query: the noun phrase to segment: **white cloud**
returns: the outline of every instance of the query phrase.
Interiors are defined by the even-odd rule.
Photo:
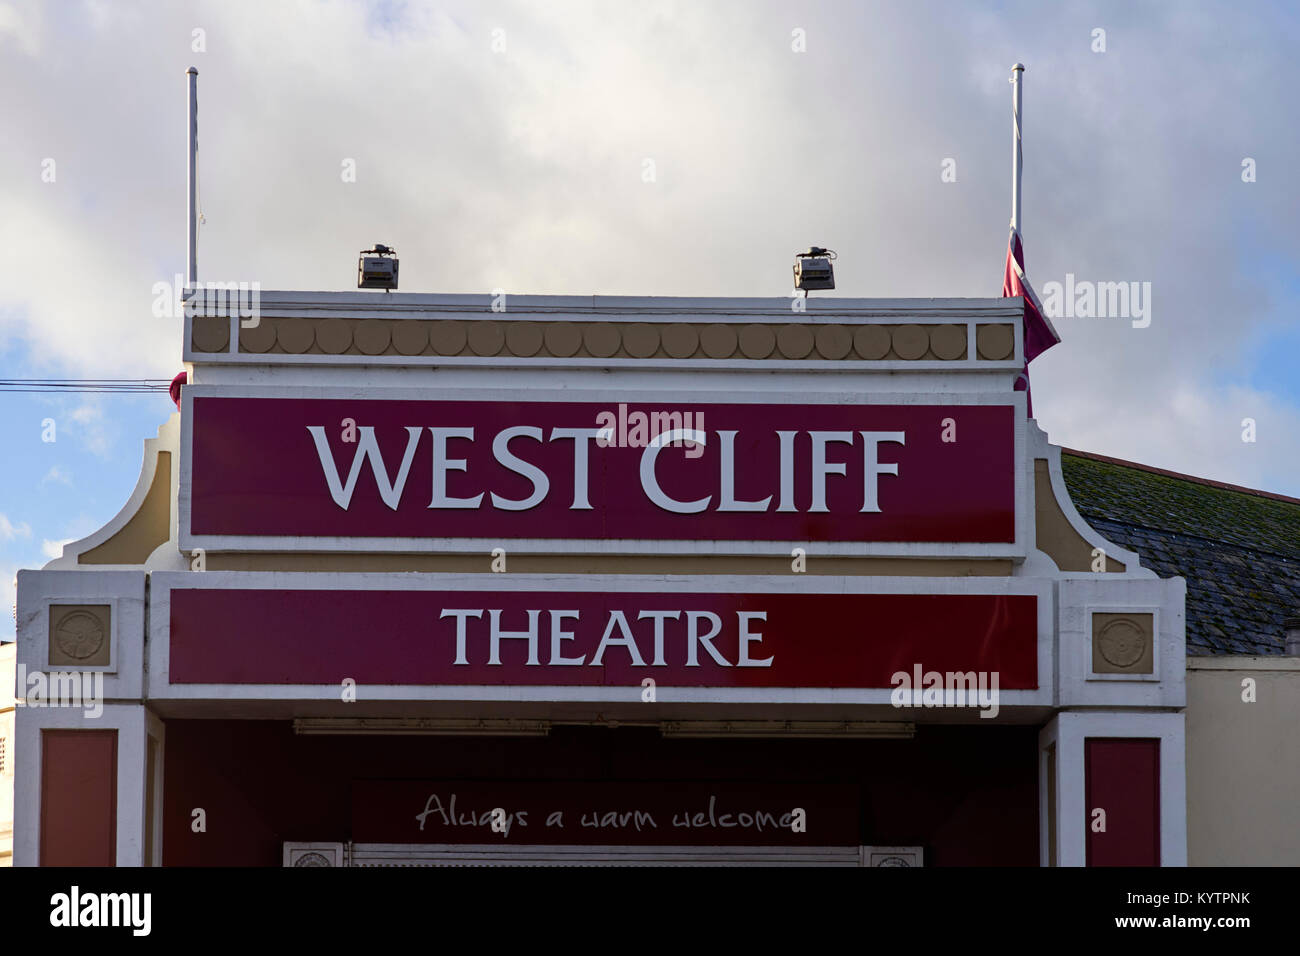
[[[28,57],[36,56],[40,49],[40,35],[41,31],[39,9],[35,4],[0,3],[0,46],[6,43],[13,43]]]
[[[34,364],[80,375],[171,377],[180,367],[179,322],[151,317],[152,285],[184,269],[184,68],[200,68],[200,278],[259,281],[264,289],[347,289],[357,251],[381,240],[400,250],[404,291],[668,295],[786,295],[793,252],[814,242],[837,249],[837,296],[995,296],[1000,288],[1008,209],[1009,65],[1025,59],[1025,233],[1030,280],[1152,281],[1154,309],[1150,329],[1089,319],[1060,322],[1065,341],[1033,364],[1035,411],[1055,442],[1300,495],[1300,445],[1280,439],[1300,416],[1295,400],[1218,384],[1277,303],[1294,301],[1279,281],[1247,270],[1258,249],[1282,263],[1300,262],[1300,198],[1281,157],[1300,155],[1300,125],[1287,123],[1297,79],[1293,15],[1282,7],[1194,4],[1107,7],[1108,53],[1091,53],[1091,23],[1070,8],[1015,2],[1003,7],[762,3],[330,4],[145,3],[0,9],[0,47],[16,38],[58,36],[40,58],[0,57],[0,84],[27,92],[13,102],[0,163],[0,247],[24,253],[0,257],[0,335],[26,341]],[[1260,441],[1249,450],[1238,446],[1242,403],[1259,408]],[[92,448],[106,454],[116,436],[103,414],[83,421]],[[192,54],[187,41],[196,24],[207,30],[207,53]],[[1259,182],[1240,182],[1241,157],[1259,159]],[[57,160],[57,182],[40,181],[40,158]],[[957,159],[957,183],[940,182],[943,158]],[[807,53],[791,52],[791,28],[806,29]],[[357,182],[340,180],[343,159],[357,160]],[[492,30],[505,29],[506,53],[492,53]],[[643,159],[655,160],[656,182],[642,181]]]
[[[116,428],[106,415],[104,407],[98,398],[88,398],[71,411],[68,416],[77,426],[73,431],[74,436],[92,453],[102,456],[109,454],[116,436]]]
[[[9,541],[19,537],[28,538],[31,536],[31,526],[25,522],[15,525],[10,520],[6,515],[0,512],[0,541]]]
[[[56,559],[62,556],[64,546],[78,539],[72,538],[66,538],[68,539],[56,540],[43,539],[42,544],[42,553],[50,560]]]
[[[45,476],[40,480],[43,485],[50,482],[56,482],[70,486],[72,485],[71,475],[57,465],[53,465],[48,471]]]

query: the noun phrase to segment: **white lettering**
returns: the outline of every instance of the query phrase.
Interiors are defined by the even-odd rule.
[[[440,615],[440,619],[451,616],[456,618],[456,657],[454,663],[458,665],[467,665],[466,650],[466,618],[471,617],[481,619],[483,613],[482,609],[473,610],[463,609],[444,609]]]
[[[651,617],[654,621],[654,657],[653,666],[666,666],[663,654],[664,650],[664,621],[669,618],[676,620],[680,619],[681,611],[641,611],[638,615],[638,621]]]
[[[550,441],[574,439],[574,493],[570,510],[588,510],[592,508],[588,496],[588,477],[589,467],[588,442],[602,434],[599,430],[588,428],[552,428]]]
[[[779,464],[780,478],[780,502],[777,512],[797,512],[793,499],[794,487],[794,466],[793,443],[797,432],[791,431],[777,431],[780,448]]]
[[[575,635],[570,631],[564,631],[561,626],[566,618],[576,620],[580,618],[580,612],[576,610],[552,610],[550,614],[551,620],[551,646],[549,664],[554,665],[580,665],[584,663],[585,655],[575,658],[564,657],[561,647],[561,641],[574,639]]]
[[[687,667],[698,667],[698,647],[702,644],[715,662],[722,666],[732,666],[713,646],[712,641],[721,631],[721,620],[718,615],[707,611],[687,611],[687,622],[688,641],[687,646]],[[707,635],[699,635],[699,621],[706,618],[710,621],[711,629]]]
[[[659,485],[655,471],[655,464],[660,449],[670,442],[683,439],[696,442],[703,446],[706,442],[705,432],[692,430],[688,431],[684,429],[662,433],[654,438],[646,448],[642,455],[640,467],[640,476],[643,489],[652,502],[662,509],[670,512],[687,514],[700,512],[706,509],[712,499],[712,495],[690,502],[680,502],[668,496]]]
[[[359,428],[362,438],[358,441],[345,487],[340,482],[338,470],[326,437],[324,426],[306,426],[312,437],[333,501],[346,511],[349,506],[364,460],[369,459],[382,500],[392,510],[397,510],[422,429],[416,426],[407,426],[408,444],[396,480],[391,482],[375,437],[372,425]]]
[[[756,660],[749,658],[749,643],[754,642],[760,642],[763,638],[761,634],[750,633],[749,626],[751,620],[759,620],[766,621],[767,617],[766,612],[749,612],[742,611],[737,612],[739,625],[739,653],[738,666],[771,667],[774,657]]]
[[[813,431],[809,433],[812,440],[812,504],[809,510],[813,512],[827,512],[826,495],[826,480],[829,475],[845,475],[847,466],[843,463],[828,463],[826,459],[826,445],[831,442],[852,444],[853,440],[852,432],[828,431]]]
[[[500,641],[505,640],[528,640],[528,654],[527,665],[533,666],[538,664],[538,620],[541,610],[527,610],[529,623],[527,631],[502,631],[500,625],[501,609],[489,609],[490,631],[490,651],[488,663],[491,666],[500,666]]]
[[[879,452],[878,445],[882,442],[905,444],[905,434],[901,432],[872,432],[862,431],[861,434],[865,442],[864,453],[864,487],[862,512],[880,512],[878,497],[878,476],[882,474],[898,475],[898,463],[878,463]]]
[[[735,430],[721,431],[716,432],[720,440],[721,458],[721,500],[718,511],[762,512],[767,510],[771,500],[771,494],[760,500],[741,501],[735,498],[735,463],[734,444],[737,433]]]
[[[518,458],[509,451],[508,444],[511,439],[520,436],[528,437],[540,442],[543,438],[542,429],[528,426],[519,426],[502,430],[493,439],[493,451],[497,461],[510,470],[526,478],[532,483],[533,491],[528,498],[519,500],[507,499],[492,492],[491,499],[494,507],[502,510],[519,511],[531,509],[541,503],[545,498],[549,490],[549,478],[539,467]]]
[[[623,611],[616,610],[611,612],[606,628],[599,645],[591,661],[591,666],[600,666],[607,646],[614,645],[627,647],[633,666],[644,667],[645,663],[641,656]],[[611,638],[616,623],[623,636],[619,638]]]
[[[433,489],[431,502],[429,508],[477,509],[483,498],[482,492],[470,498],[454,498],[448,496],[446,485],[448,471],[467,471],[467,463],[466,459],[448,459],[447,441],[452,438],[474,439],[474,431],[473,427],[441,428],[430,426],[433,443]]]

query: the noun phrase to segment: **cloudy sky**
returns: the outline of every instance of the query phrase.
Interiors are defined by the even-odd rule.
[[[1149,282],[1149,325],[1122,317],[1058,318],[1063,343],[1033,363],[1035,413],[1054,443],[1300,496],[1300,185],[1300,124],[1295,123],[1300,14],[1279,3],[767,3],[717,0],[496,3],[60,0],[0,4],[0,378],[169,378],[181,369],[179,321],[152,316],[153,286],[185,269],[185,68],[200,70],[200,278],[257,281],[266,289],[345,290],[354,282],[356,252],[379,240],[400,250],[403,291],[732,296],[788,295],[792,252],[816,243],[838,250],[836,294],[860,298],[999,295],[1009,212],[1010,64],[1025,62],[1024,234],[1031,282]],[[0,393],[0,435],[8,452],[0,477],[0,596],[8,609],[14,569],[41,566],[66,541],[100,527],[125,503],[138,475],[143,442],[172,411],[168,398]],[[1243,419],[1254,420],[1256,441],[1243,441]]]

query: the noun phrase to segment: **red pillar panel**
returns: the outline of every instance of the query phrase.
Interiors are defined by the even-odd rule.
[[[116,794],[117,730],[68,730],[42,731],[40,839],[40,866],[114,866],[116,859]]]
[[[1131,738],[1088,738],[1085,742],[1085,783],[1087,819],[1086,863],[1090,866],[1158,866],[1160,862],[1159,740]],[[1100,830],[1098,809],[1104,811],[1104,830]]]

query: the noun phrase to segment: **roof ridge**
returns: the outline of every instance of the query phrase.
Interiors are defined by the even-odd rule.
[[[1233,491],[1288,503],[1300,505],[1300,498],[1285,495],[1181,473],[1144,464],[1076,449],[1060,446],[1061,453],[1117,465],[1220,489]]]

